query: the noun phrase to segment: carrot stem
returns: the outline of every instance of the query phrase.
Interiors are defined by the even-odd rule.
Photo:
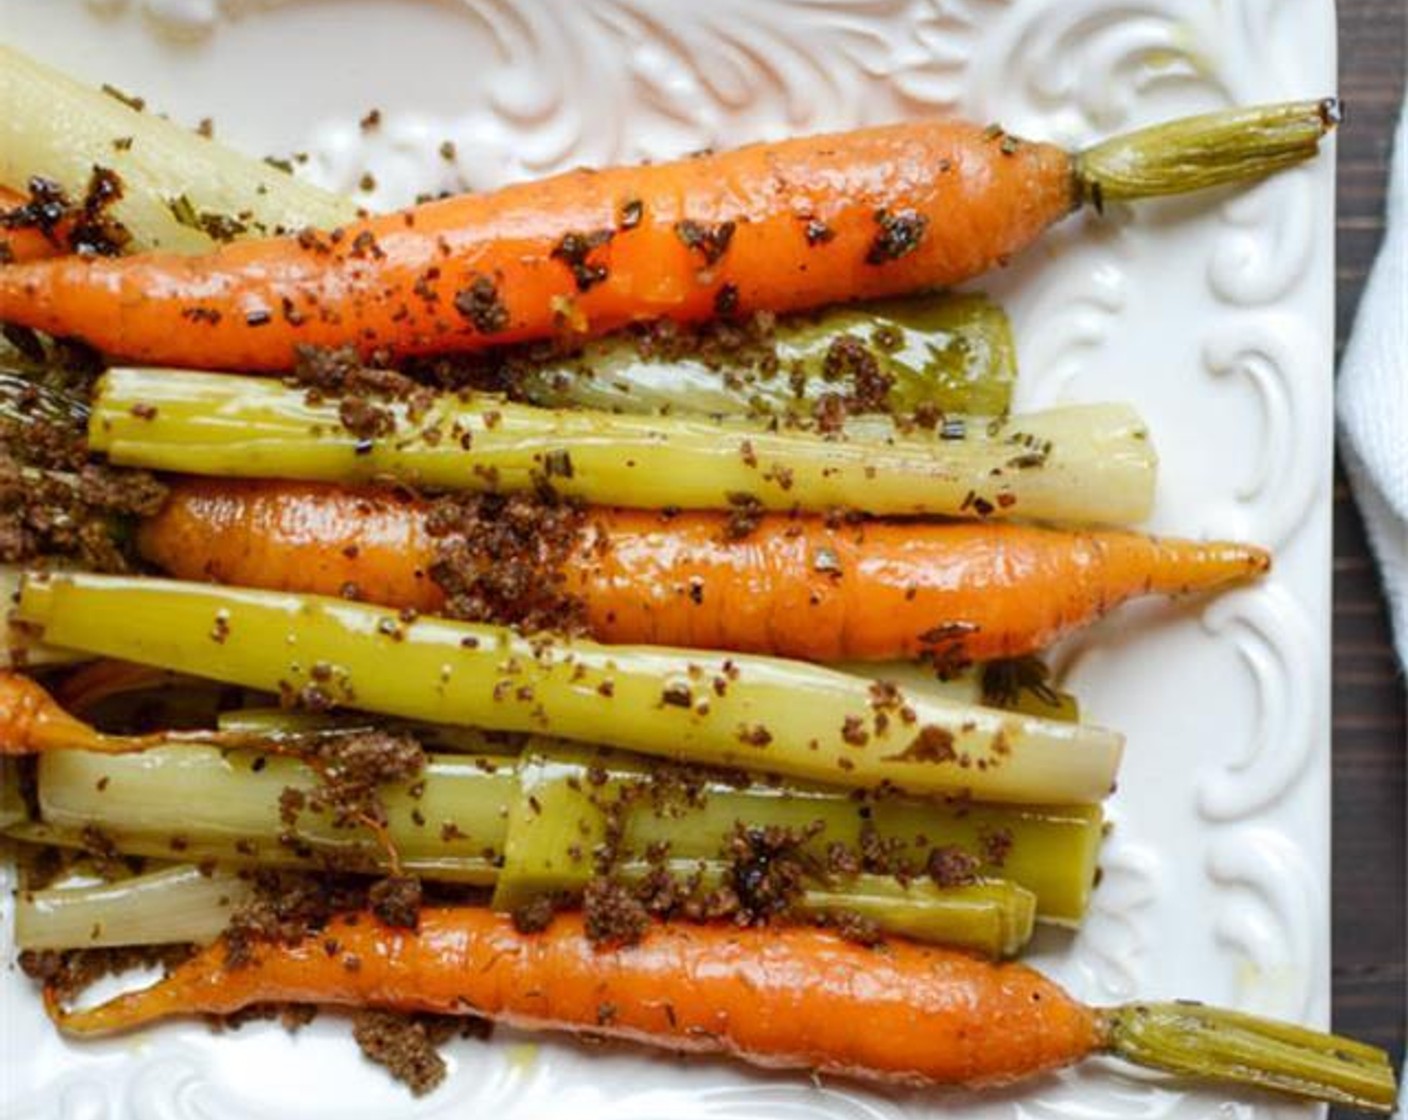
[[[1242,1084],[1381,1113],[1392,1112],[1397,1093],[1393,1071],[1383,1050],[1348,1039],[1298,1026],[1192,1002],[1134,1003],[1103,1012],[1110,1052],[1139,1065],[1196,1078]]]
[[[1105,202],[1185,193],[1232,182],[1260,178],[1314,157],[1321,139],[1339,122],[1339,108],[1335,98],[1233,109],[1180,119],[1116,136],[1077,154],[1074,168],[1083,200],[1100,208]]]

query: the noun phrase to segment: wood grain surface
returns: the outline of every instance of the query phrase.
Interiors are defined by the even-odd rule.
[[[1408,863],[1405,859],[1408,735],[1405,725],[1405,681],[1391,650],[1386,608],[1361,521],[1341,472],[1337,474],[1334,496],[1333,701],[1333,1021],[1336,1030],[1389,1048],[1399,1069],[1403,1068],[1408,985]],[[1365,281],[1383,234],[1385,193],[1392,136],[1404,92],[1408,7],[1403,0],[1339,0],[1340,91],[1347,115],[1339,138],[1336,287],[1337,293],[1337,354],[1349,335]]]

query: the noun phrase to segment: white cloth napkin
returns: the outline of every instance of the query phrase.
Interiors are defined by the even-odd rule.
[[[1366,286],[1352,333],[1343,355],[1337,389],[1337,407],[1344,463],[1380,567],[1393,624],[1394,640],[1400,663],[1408,670],[1408,108],[1400,114],[1388,187],[1387,225],[1385,239]]]

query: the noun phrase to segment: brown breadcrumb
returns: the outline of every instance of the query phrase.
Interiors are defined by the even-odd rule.
[[[27,466],[17,455],[18,448],[0,434],[0,563],[18,564],[41,558],[73,557],[90,570],[121,573],[132,571],[132,563],[120,546],[118,530],[125,519],[152,516],[163,506],[168,489],[150,474],[85,463],[74,473],[41,470]]]
[[[844,938],[868,948],[874,948],[884,943],[884,932],[875,920],[852,910],[838,910],[816,915],[815,924],[831,929]]]
[[[370,1060],[385,1067],[394,1079],[405,1084],[414,1097],[423,1096],[443,1082],[447,1072],[446,1063],[436,1047],[432,1044],[423,1025],[395,1013],[364,1008],[353,1015],[353,1036],[363,1054]]]
[[[776,315],[762,311],[738,315],[740,293],[734,285],[724,283],[715,294],[716,319],[693,325],[661,320],[633,324],[599,342],[585,344],[580,337],[569,335],[482,352],[411,360],[405,371],[417,380],[456,390],[469,388],[503,394],[514,400],[529,400],[524,389],[545,364],[572,370],[574,376],[606,376],[608,367],[594,367],[590,347],[627,348],[645,362],[688,362],[715,374],[731,392],[743,392],[753,386],[785,384],[796,407],[780,423],[839,435],[848,414],[893,411],[889,398],[894,378],[884,370],[881,359],[904,340],[899,331],[878,329],[867,338],[848,333],[832,339],[821,359],[820,380],[827,390],[809,403],[810,370],[816,359],[786,358],[778,342]],[[921,405],[914,418],[897,417],[907,423],[922,422],[931,428],[941,415]]]
[[[427,531],[436,543],[436,560],[429,573],[447,596],[442,612],[451,618],[513,626],[524,632],[585,633],[585,602],[566,590],[566,564],[580,551],[588,516],[579,505],[545,494],[488,495],[451,495],[434,502],[426,521]]]
[[[423,893],[421,881],[416,876],[393,875],[372,884],[368,891],[368,905],[373,914],[386,925],[399,928],[418,929]]]
[[[476,276],[470,285],[455,294],[453,302],[455,309],[474,326],[480,334],[490,334],[504,330],[509,324],[510,318],[507,306],[502,302],[495,281],[488,276],[481,274]]]
[[[185,945],[169,945],[67,950],[23,950],[18,957],[18,964],[26,975],[52,989],[62,1003],[70,1003],[93,983],[104,977],[139,968],[161,967],[167,972],[189,957],[193,947]]]
[[[970,885],[977,880],[980,862],[976,856],[956,846],[950,845],[932,849],[927,862],[926,871],[935,884],[943,889]]]
[[[583,896],[583,910],[585,934],[591,943],[600,947],[614,947],[634,945],[640,941],[650,924],[650,916],[645,907],[627,886],[608,877],[598,876],[588,883]]]
[[[550,253],[550,257],[561,262],[567,266],[573,277],[578,291],[584,293],[608,278],[608,268],[603,262],[590,260],[593,252],[611,241],[615,234],[613,229],[604,228],[586,232],[569,231],[561,238]]]
[[[155,515],[166,500],[167,488],[151,474],[89,462],[85,430],[86,408],[81,399],[85,374],[76,374],[73,389],[49,385],[37,378],[0,371],[0,563],[21,564],[43,558],[68,558],[91,570],[125,573],[134,567],[120,543],[128,520]],[[5,335],[28,360],[50,361],[51,350],[29,333],[9,329]],[[55,348],[52,361],[62,360]]]
[[[823,359],[822,376],[828,382],[841,384],[846,390],[843,400],[849,412],[882,412],[886,408],[888,396],[894,384],[894,378],[883,371],[874,348],[852,335],[842,335],[831,342]]]
[[[874,217],[878,230],[865,258],[866,264],[881,265],[904,257],[919,247],[927,228],[928,220],[926,216],[912,209],[893,211],[882,209],[875,211]]]
[[[886,756],[887,760],[941,764],[955,761],[958,757],[954,744],[954,735],[946,729],[935,725],[924,725],[905,749],[894,755]]]
[[[1010,829],[1003,827],[990,827],[980,830],[979,841],[983,861],[994,868],[1001,869],[1011,852],[1015,840]]]
[[[109,208],[123,197],[123,185],[118,175],[110,169],[94,166],[82,200],[73,203],[58,183],[36,175],[28,181],[28,200],[13,209],[0,210],[0,229],[36,229],[57,248],[84,256],[119,256],[131,242],[131,233],[109,213]]]
[[[387,815],[381,796],[382,787],[389,783],[411,781],[421,774],[427,762],[423,746],[412,736],[379,730],[366,730],[312,737],[303,756],[318,777],[318,785],[306,794],[306,810],[327,813],[336,827],[349,827],[356,824],[386,825]]]
[[[373,362],[364,362],[353,347],[323,347],[299,343],[295,348],[295,361],[289,379],[294,384],[308,388],[314,400],[322,396],[356,396],[413,402],[418,398],[425,399],[423,387],[406,375]]]
[[[233,910],[224,934],[227,967],[238,968],[250,963],[259,943],[293,944],[322,929],[334,914],[366,908],[367,896],[364,882],[339,876],[279,871],[261,868],[249,873],[254,889],[251,897]]]
[[[737,541],[745,539],[753,533],[762,522],[765,510],[761,502],[756,496],[746,493],[730,492],[726,497],[729,508],[723,531],[724,540]]]
[[[343,428],[360,439],[367,440],[383,437],[394,432],[396,427],[394,416],[389,409],[372,403],[364,398],[350,397],[339,402],[338,416]]]
[[[736,221],[725,221],[711,224],[685,219],[675,223],[673,228],[677,237],[686,247],[699,253],[706,267],[713,267],[727,251],[736,229]]]
[[[730,862],[729,883],[737,899],[738,907],[733,919],[740,925],[759,925],[792,912],[805,889],[807,878],[815,878],[819,862],[802,852],[803,846],[824,830],[821,821],[801,829],[770,826],[764,828],[750,827],[738,822],[729,838],[727,852]]]
[[[519,933],[528,934],[541,932],[549,926],[562,901],[555,892],[545,892],[514,908],[510,914],[513,925]]]

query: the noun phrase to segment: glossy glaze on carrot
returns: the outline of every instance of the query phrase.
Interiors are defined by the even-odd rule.
[[[562,569],[564,591],[583,598],[589,630],[598,640],[770,653],[817,660],[886,659],[936,651],[962,659],[985,660],[1034,652],[1135,596],[1214,590],[1264,573],[1270,560],[1263,550],[1235,543],[1164,540],[1118,531],[1067,531],[1015,524],[871,522],[830,526],[821,518],[764,517],[752,532],[738,540],[726,539],[727,517],[703,512],[664,516],[650,511],[592,510],[584,522],[581,544]],[[139,546],[147,558],[180,578],[334,595],[350,591],[374,602],[434,613],[445,601],[430,572],[437,556],[423,503],[384,491],[353,491],[318,484],[187,479],[175,484],[166,508],[139,531]]]
[[[150,989],[126,995],[88,1011],[55,1014],[68,1033],[84,1034],[126,1029],[174,1015],[229,1012],[267,1001],[365,1006],[476,1015],[528,1029],[580,1031],[684,1051],[729,1054],[761,1066],[797,1068],[912,1084],[997,1085],[1078,1061],[1104,1044],[1098,1016],[1023,964],[990,962],[960,951],[893,940],[874,950],[812,928],[740,929],[729,926],[656,925],[633,948],[597,949],[586,939],[579,915],[559,915],[544,933],[520,934],[509,917],[475,907],[422,910],[418,932],[384,926],[369,915],[346,916],[294,945],[259,944],[250,964],[226,968],[223,944],[207,948]]]
[[[1000,264],[1075,207],[1080,195],[1071,159],[1063,150],[961,122],[927,121],[776,142],[647,166],[576,171],[491,192],[438,201],[327,233],[235,243],[199,258],[147,253],[118,260],[67,258],[0,269],[0,319],[85,340],[114,357],[171,365],[270,371],[290,367],[299,343],[406,354],[462,350],[571,332],[601,333],[638,319],[693,320],[758,309],[778,312],[959,282]]]

